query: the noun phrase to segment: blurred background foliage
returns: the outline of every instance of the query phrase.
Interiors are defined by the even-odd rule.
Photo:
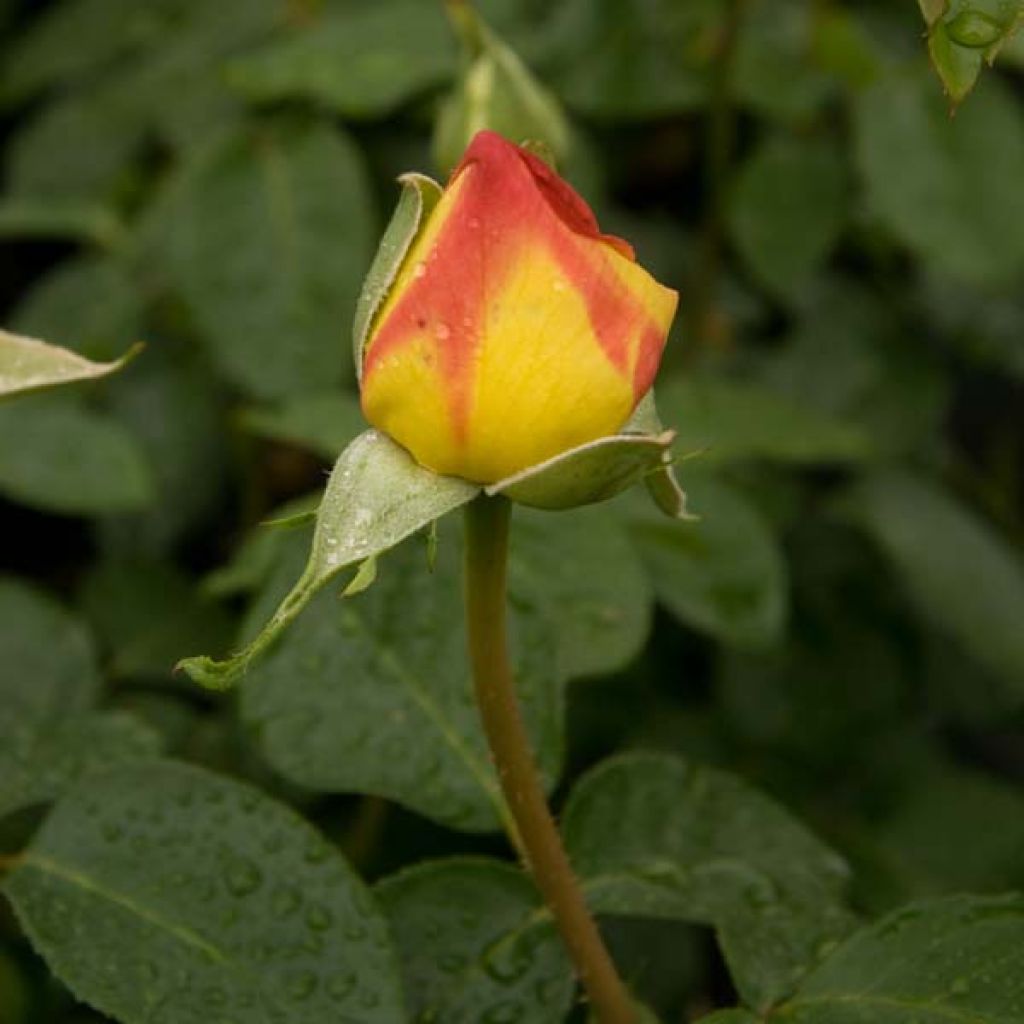
[[[1024,887],[1024,89],[1024,41],[1011,39],[954,114],[930,65],[920,10],[891,0],[479,0],[490,42],[454,32],[442,5],[420,0],[0,0],[0,322],[104,361],[144,338],[149,347],[123,374],[85,390],[29,398],[0,408],[0,732],[0,775],[24,777],[0,811],[49,799],[86,766],[152,748],[250,780],[303,810],[372,880],[431,855],[501,851],[486,800],[419,732],[414,704],[387,680],[402,672],[445,694],[463,680],[454,530],[443,530],[437,574],[428,577],[417,548],[383,560],[380,583],[340,615],[334,594],[321,598],[233,700],[207,695],[170,671],[182,655],[225,651],[257,627],[300,565],[308,534],[260,526],[283,508],[307,508],[337,453],[360,428],[347,340],[356,295],[406,169],[443,174],[480,117],[515,137],[544,133],[606,229],[634,241],[641,261],[683,296],[658,387],[662,418],[680,432],[681,474],[699,523],[662,522],[632,496],[582,513],[518,516],[513,593],[529,715],[557,798],[585,769],[618,750],[668,751],[734,772],[782,802],[851,862],[853,909],[869,918],[915,898]],[[667,1020],[688,1020],[733,997],[707,933],[687,925],[620,918],[612,938],[630,979]],[[0,910],[0,1020],[7,1024],[98,1020],[51,979]],[[39,817],[25,810],[0,824],[0,850],[18,850]],[[64,771],[37,743],[40,736],[60,737]],[[474,728],[454,696],[451,720]]]

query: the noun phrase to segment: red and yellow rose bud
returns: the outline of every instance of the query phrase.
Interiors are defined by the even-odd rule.
[[[636,263],[629,244],[600,232],[589,206],[541,160],[491,132],[481,132],[474,138],[441,197],[413,241],[387,295],[376,314],[363,350],[362,403],[366,420],[404,446],[422,465],[436,472],[492,484],[577,446],[618,432],[652,384],[677,304],[676,292],[659,284]]]

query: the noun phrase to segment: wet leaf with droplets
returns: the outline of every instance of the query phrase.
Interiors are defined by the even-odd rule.
[[[794,997],[773,1012],[772,1019],[800,1024],[1008,1024],[1024,1020],[1024,899],[1018,896],[994,897],[957,896],[931,902],[909,905],[853,935],[803,980]]]
[[[52,970],[79,998],[125,1024],[155,1021],[194,1024],[236,1019],[252,1024],[406,1024],[399,979],[386,921],[347,863],[292,811],[244,785],[183,764],[158,762],[94,776],[62,798],[3,887],[24,929]],[[292,887],[287,908],[280,901],[283,886]]]
[[[52,800],[83,775],[117,762],[153,755],[157,744],[154,735],[130,715],[93,711],[100,683],[91,637],[81,624],[53,600],[13,579],[0,578],[0,707],[0,817],[27,806]]]
[[[507,864],[483,858],[455,858],[421,863],[379,883],[376,891],[391,921],[401,958],[413,1019],[449,1024],[561,1024],[570,1008],[574,987],[571,968],[550,920],[539,904],[536,889],[522,872]]]
[[[456,522],[442,525],[436,566],[431,572],[418,537],[382,560],[379,580],[363,594],[340,601],[331,591],[319,595],[268,656],[250,670],[242,685],[241,711],[271,765],[291,781],[318,791],[371,793],[391,798],[450,826],[474,830],[497,828],[504,808],[474,702],[465,648],[458,530]],[[517,681],[527,723],[547,784],[553,784],[560,767],[563,741],[563,680],[555,670],[557,640],[548,607],[538,599],[537,586],[526,587],[513,578],[511,592],[512,648]],[[279,596],[279,579],[291,579],[292,566],[285,560],[255,610],[256,616]]]
[[[855,921],[842,899],[848,872],[842,860],[781,807],[733,775],[716,770],[691,766],[673,756],[637,753],[610,759],[586,776],[574,790],[563,816],[563,832],[575,865],[582,878],[590,905],[599,912],[680,919],[714,926],[737,989],[751,1006],[764,1007],[789,993],[802,973],[813,965],[823,944],[847,934]]]

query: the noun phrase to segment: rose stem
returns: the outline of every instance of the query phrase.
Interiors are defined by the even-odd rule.
[[[584,900],[544,794],[521,713],[508,660],[506,629],[506,591],[507,555],[511,504],[506,499],[481,496],[466,506],[465,601],[469,647],[477,704],[505,798],[517,827],[522,855],[551,913],[600,1024],[635,1024],[636,1012]]]

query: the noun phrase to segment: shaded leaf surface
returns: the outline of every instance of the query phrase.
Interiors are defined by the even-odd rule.
[[[872,209],[895,236],[935,269],[974,284],[1011,284],[1024,269],[1024,195],[1018,185],[1024,177],[1024,125],[1008,88],[989,75],[953,119],[929,76],[888,75],[865,93],[856,107],[857,153]]]
[[[1006,679],[1016,694],[1024,692],[1024,569],[1016,552],[989,526],[951,496],[929,482],[909,474],[892,471],[865,477],[848,495],[850,512],[873,536],[893,562],[912,601],[927,618],[954,636],[973,656]]]
[[[538,604],[546,604],[559,640],[558,673],[568,678],[608,673],[624,667],[641,650],[649,631],[653,594],[647,575],[620,517],[608,506],[594,506],[557,514],[515,509],[510,554],[510,572],[523,591],[532,594]]]
[[[128,715],[100,713],[91,710],[98,696],[100,682],[92,640],[81,624],[48,597],[14,580],[0,577],[0,666],[0,703],[5,711],[0,716],[0,815],[54,798],[83,775],[120,760],[131,760],[154,753],[154,736]]]
[[[323,387],[342,379],[347,350],[345,334],[371,253],[374,226],[371,199],[360,154],[347,137],[321,121],[297,120],[276,122],[229,135],[198,159],[174,186],[163,223],[168,266],[215,358],[235,384],[254,395],[271,398]]]
[[[720,482],[683,474],[696,521],[670,522],[635,502],[631,509],[632,533],[659,600],[684,624],[740,646],[765,644],[779,635],[786,619],[788,602],[787,568],[778,544],[764,518],[739,492]]]
[[[563,816],[563,832],[576,869],[583,878],[591,906],[599,912],[677,918],[714,925],[734,982],[747,1003],[762,1008],[787,994],[795,982],[819,957],[821,948],[849,931],[853,920],[842,899],[848,873],[842,860],[779,806],[732,775],[711,769],[692,767],[678,759],[658,754],[635,754],[609,760],[586,776],[574,790]]]
[[[152,499],[152,475],[136,440],[112,418],[84,407],[61,400],[35,398],[0,408],[0,492],[22,503],[66,514],[93,514],[137,509]]]
[[[269,763],[289,779],[314,790],[367,792],[387,796],[453,827],[472,830],[494,829],[503,820],[504,808],[472,697],[463,621],[459,543],[444,530],[433,574],[427,568],[424,548],[413,541],[382,559],[379,579],[366,593],[341,601],[328,591],[316,598],[265,659],[246,674],[241,693],[243,719],[255,730]],[[518,689],[533,744],[548,784],[553,782],[561,762],[563,738],[563,689],[557,676],[555,637],[535,594],[514,588],[511,597],[513,658]],[[285,564],[280,573],[286,580],[293,569]],[[274,601],[279,586],[266,595]]]
[[[405,1021],[397,969],[385,920],[348,864],[301,818],[253,789],[185,765],[158,763],[94,776],[68,794],[54,810],[3,887],[31,940],[57,975],[83,1000],[127,1024],[145,1021],[205,1024],[231,1015],[259,1024],[336,1021],[351,1024],[401,1024]]]
[[[804,980],[795,996],[767,1018],[772,1021],[789,1021],[801,1024],[941,1024],[958,1021],[974,1024],[1008,1024],[1024,1019],[1024,902],[1018,897],[989,898],[964,896],[903,908],[851,937]]]
[[[375,890],[391,922],[403,964],[410,1009],[415,1019],[443,1021],[447,1024],[475,1024],[479,1021],[521,1021],[533,1024],[561,1024],[569,1010],[575,985],[572,970],[550,919],[539,904],[535,887],[520,870],[501,862],[479,858],[456,858],[423,863],[382,881]]]

